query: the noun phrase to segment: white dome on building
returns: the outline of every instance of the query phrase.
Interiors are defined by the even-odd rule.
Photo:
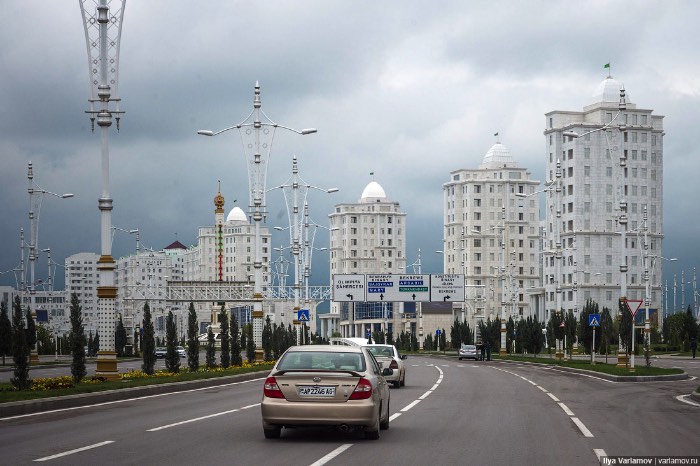
[[[508,148],[499,142],[496,142],[487,152],[479,168],[482,169],[508,168],[517,167],[516,163],[512,157]]]
[[[376,202],[380,200],[386,200],[386,194],[383,188],[376,182],[372,180],[365,188],[362,193],[361,197],[360,202]]]
[[[234,207],[227,216],[226,221],[227,223],[232,222],[243,222],[248,223],[247,217],[243,210],[239,207]]]
[[[592,95],[593,103],[606,102],[614,102],[618,103],[620,99],[620,91],[623,87],[623,84],[619,81],[608,75],[596,88]],[[629,94],[626,93],[626,102],[630,102]]]

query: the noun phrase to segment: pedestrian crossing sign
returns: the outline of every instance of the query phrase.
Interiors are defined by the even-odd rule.
[[[307,309],[299,309],[298,312],[297,320],[300,322],[309,322],[310,319],[309,314],[309,310]]]
[[[591,326],[600,327],[600,320],[601,322],[600,314],[589,314],[588,317],[588,325]]]

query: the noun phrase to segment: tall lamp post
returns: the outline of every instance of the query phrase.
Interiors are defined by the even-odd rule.
[[[501,285],[501,309],[500,314],[501,332],[501,342],[499,352],[500,356],[505,356],[507,352],[506,343],[506,306],[507,300],[505,263],[506,245],[505,231],[506,229],[506,208],[504,204],[501,210],[501,218],[499,224],[490,228],[498,238],[499,242],[499,274]],[[471,233],[483,234],[482,230],[474,229]]]
[[[617,220],[620,226],[620,255],[620,306],[627,300],[627,272],[628,270],[626,248],[626,238],[628,218],[627,215],[627,204],[625,196],[624,175],[627,159],[625,151],[620,149],[619,152],[619,166],[622,172],[616,178],[618,182],[617,189],[617,193],[619,209],[619,213]],[[610,139],[615,137],[609,134],[608,129],[617,129],[618,137],[626,130],[626,126],[624,122],[614,124],[622,113],[626,108],[626,96],[625,89],[621,88],[617,114],[612,119],[601,127],[580,134],[572,131],[565,131],[561,134],[565,137],[578,138],[595,132],[602,131],[604,132],[609,151],[612,157],[614,151],[618,150],[617,146],[613,146]],[[618,350],[618,366],[627,366],[627,358],[626,354],[621,354]]]
[[[312,134],[318,131],[313,128],[298,130],[277,124],[268,118],[261,108],[260,84],[256,81],[254,92],[253,110],[244,120],[236,125],[218,131],[200,130],[196,133],[205,136],[215,136],[233,129],[237,129],[241,137],[243,152],[246,158],[249,184],[249,214],[255,223],[254,302],[253,318],[254,340],[259,349],[262,344],[263,314],[262,305],[262,259],[261,224],[267,214],[266,207],[266,181],[269,158],[277,127],[302,135]],[[263,350],[258,350],[259,357]]]
[[[293,256],[294,270],[294,310],[295,314],[300,308],[300,298],[303,285],[308,300],[308,269],[310,258],[308,250],[308,203],[307,201],[309,190],[312,189],[327,193],[339,192],[339,188],[330,188],[326,189],[309,184],[299,176],[298,157],[294,156],[292,162],[292,174],[284,183],[267,190],[279,189],[283,191],[288,220],[289,239],[290,249]],[[301,204],[303,205],[304,213],[304,222],[300,217]],[[285,230],[281,227],[274,227],[275,230]],[[307,237],[306,241],[302,240],[305,234]]]
[[[113,116],[118,130],[120,117],[123,112],[119,111],[118,83],[119,55],[122,23],[126,0],[80,0],[88,57],[88,68],[90,84],[90,109],[85,112],[89,114],[93,130],[96,118],[101,134],[101,160],[102,192],[98,202],[101,220],[101,253],[98,263],[99,284],[97,288],[97,299],[98,329],[102,336],[96,363],[96,376],[115,381],[118,377],[117,361],[114,343],[116,309],[115,262],[111,253],[111,212],[113,208],[109,187],[109,151],[108,138]]]
[[[39,252],[38,248],[39,228],[39,222],[41,207],[44,195],[46,194],[63,199],[74,197],[72,193],[58,194],[42,189],[34,180],[33,167],[32,162],[28,162],[28,191],[30,204],[29,213],[30,226],[29,251],[28,257],[29,263],[29,277],[27,289],[29,293],[29,308],[33,314],[36,312],[35,305],[35,296],[36,292],[35,285],[35,265]],[[38,355],[36,345],[31,348],[30,363],[38,363]],[[23,279],[24,283],[28,282]]]

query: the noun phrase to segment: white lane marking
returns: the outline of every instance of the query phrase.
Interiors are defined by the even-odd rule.
[[[325,464],[339,455],[352,446],[354,444],[344,444],[334,450],[317,461],[311,464],[311,466],[320,466]]]
[[[678,395],[680,396],[676,396],[676,399],[680,401],[693,406],[700,407],[700,404],[689,400],[685,398],[690,397],[690,395]]]
[[[255,403],[257,404],[250,405],[235,409],[216,413],[208,415],[182,421],[150,429],[147,430],[147,432],[154,432],[181,425],[199,421],[207,419],[248,409],[252,407],[259,406],[261,403]]]
[[[427,391],[418,398],[408,405],[399,411],[406,412],[411,409],[421,401],[431,394],[440,384],[444,378],[444,374],[442,370],[436,364],[434,367],[438,370],[440,374],[435,384]],[[432,364],[426,365],[429,367],[433,366]]]
[[[534,385],[549,396],[553,401],[557,402],[562,409],[579,428],[582,433],[585,437],[593,437],[593,435],[588,429],[574,414],[569,408],[554,395],[542,387],[534,383],[528,379],[524,377],[509,371],[501,369],[495,368],[498,370],[509,373],[529,382]]]
[[[92,404],[60,409],[50,410],[33,413],[12,416],[0,418],[1,421],[16,419],[35,416],[39,416],[53,413],[104,406],[108,405],[128,402],[181,394],[200,391],[208,390],[216,388],[224,387],[264,380],[264,378],[257,378],[250,380],[219,385],[179,391],[131,398]]]
[[[469,367],[473,367],[476,368],[477,367],[481,367],[477,365],[472,365]]]
[[[411,403],[399,411],[403,412],[406,412],[413,408],[416,405],[422,401],[419,399],[417,400],[415,400]]]
[[[574,416],[574,414],[564,403],[560,402],[559,401],[559,405],[564,411],[568,416]]]
[[[594,449],[593,450],[597,457],[599,462],[601,457],[608,456],[604,449]]]
[[[401,416],[401,413],[396,413],[392,415],[391,415],[389,419],[390,421],[390,422],[395,420],[397,418]]]
[[[88,450],[96,448],[113,443],[115,442],[110,440],[87,446],[68,451],[45,457],[33,460],[35,462],[41,462],[50,460],[66,456]]]
[[[583,423],[576,417],[571,417],[570,419],[576,424],[582,433],[585,437],[594,437],[593,435]]]

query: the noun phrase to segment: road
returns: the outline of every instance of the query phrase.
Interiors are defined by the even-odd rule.
[[[260,421],[261,380],[34,415],[0,419],[0,456],[5,464],[28,464],[40,460],[55,465],[96,464],[240,464],[301,465],[377,463],[442,465],[447,464],[536,464],[597,465],[599,455],[699,455],[697,436],[700,426],[700,407],[679,401],[676,397],[688,393],[697,386],[697,381],[617,383],[542,367],[500,362],[471,362],[411,355],[407,361],[407,386],[391,390],[391,424],[378,441],[365,441],[360,433],[343,434],[322,429],[283,430],[280,440],[265,440]]]

